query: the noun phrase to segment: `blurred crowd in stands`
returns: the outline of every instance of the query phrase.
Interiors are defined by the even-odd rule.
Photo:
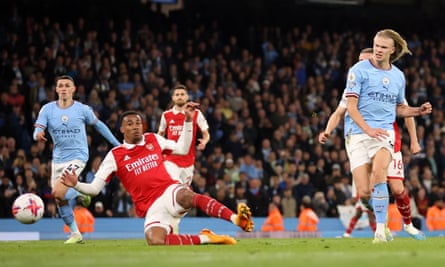
[[[191,28],[183,28],[180,21],[164,18],[162,28],[130,18],[116,21],[110,18],[104,23],[94,24],[82,17],[70,22],[60,22],[49,17],[35,18],[14,13],[0,21],[0,217],[12,217],[11,204],[17,196],[26,192],[34,192],[41,196],[46,205],[45,217],[58,217],[50,185],[51,143],[36,143],[32,139],[33,124],[42,105],[55,99],[54,79],[57,74],[68,74],[75,78],[77,85],[77,100],[90,105],[101,120],[107,124],[118,139],[122,140],[119,130],[119,114],[128,109],[139,110],[144,116],[146,130],[157,132],[161,113],[169,106],[171,86],[178,83],[185,84],[193,101],[200,102],[200,108],[209,122],[211,139],[205,151],[198,153],[192,187],[195,191],[211,195],[234,210],[238,201],[246,201],[251,208],[254,216],[267,216],[269,203],[274,202],[285,217],[297,217],[302,199],[306,195],[311,197],[313,208],[319,217],[338,217],[337,205],[353,204],[350,169],[345,151],[342,127],[338,127],[326,146],[318,143],[317,138],[326,125],[328,117],[336,108],[345,84],[345,73],[356,61],[360,50],[370,45],[372,33],[346,31],[329,32],[309,24],[283,28],[260,26],[252,32],[258,41],[256,49],[239,44],[239,36],[223,31],[218,21],[204,21]],[[420,214],[425,216],[427,210],[436,200],[445,198],[445,127],[444,122],[445,102],[445,34],[424,35],[420,32],[401,32],[413,54],[397,61],[407,78],[406,96],[409,104],[418,105],[429,100],[434,108],[433,115],[416,118],[418,135],[423,151],[418,155],[410,155],[408,133],[403,130],[403,153],[407,186]],[[100,195],[94,198],[90,208],[96,217],[132,217],[134,213],[130,197],[114,177]],[[89,183],[110,145],[93,130],[89,134],[90,160],[81,178]],[[198,212],[191,212],[188,216],[204,216]]]

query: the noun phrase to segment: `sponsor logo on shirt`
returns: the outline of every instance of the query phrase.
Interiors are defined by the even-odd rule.
[[[126,168],[128,172],[134,172],[136,176],[144,172],[152,169],[158,167],[159,154],[154,153],[141,158],[139,158],[131,162],[126,164],[125,167]]]

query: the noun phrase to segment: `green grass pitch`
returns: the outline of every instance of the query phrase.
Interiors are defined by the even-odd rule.
[[[271,239],[239,239],[236,245],[171,246],[147,246],[144,240],[87,240],[84,244],[64,245],[62,240],[0,242],[0,267],[46,267],[123,266],[127,267],[134,266],[163,266],[196,267],[200,266],[225,267],[241,266],[245,267],[316,266],[366,267],[403,266],[442,266],[445,262],[445,237],[431,237],[424,241],[418,241],[408,238],[397,238],[393,241],[385,244],[372,245],[370,238],[355,238],[347,239],[325,238]]]

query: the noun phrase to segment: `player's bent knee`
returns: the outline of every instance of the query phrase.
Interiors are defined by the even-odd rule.
[[[363,201],[364,200],[368,200],[371,196],[371,192],[368,190],[359,190],[359,193],[358,191],[361,200]]]
[[[158,245],[165,245],[165,236],[163,237],[153,235],[148,232],[145,233],[145,234],[147,245],[151,246]]]
[[[183,188],[179,190],[176,196],[176,200],[178,204],[182,207],[187,210],[193,207],[193,198],[194,192],[186,188]]]
[[[54,185],[52,192],[52,194],[56,200],[62,201],[65,199],[65,195],[68,189],[68,187],[61,183],[60,180],[57,180]]]

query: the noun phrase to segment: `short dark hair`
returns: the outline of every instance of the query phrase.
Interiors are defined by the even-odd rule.
[[[120,123],[122,126],[123,119],[128,116],[133,115],[137,115],[142,119],[143,117],[141,113],[135,110],[129,110],[127,111],[126,111],[121,114]]]
[[[76,85],[75,81],[74,81],[73,77],[72,77],[68,75],[59,75],[61,76],[57,76],[55,80],[56,84],[59,80],[62,80],[67,79],[71,81]]]
[[[171,93],[173,96],[173,92],[178,89],[184,90],[188,91],[187,87],[183,84],[179,84],[177,85],[176,85],[172,88]]]
[[[187,87],[183,84],[179,84],[175,86],[174,86],[173,90],[178,89],[182,89],[187,90]]]

